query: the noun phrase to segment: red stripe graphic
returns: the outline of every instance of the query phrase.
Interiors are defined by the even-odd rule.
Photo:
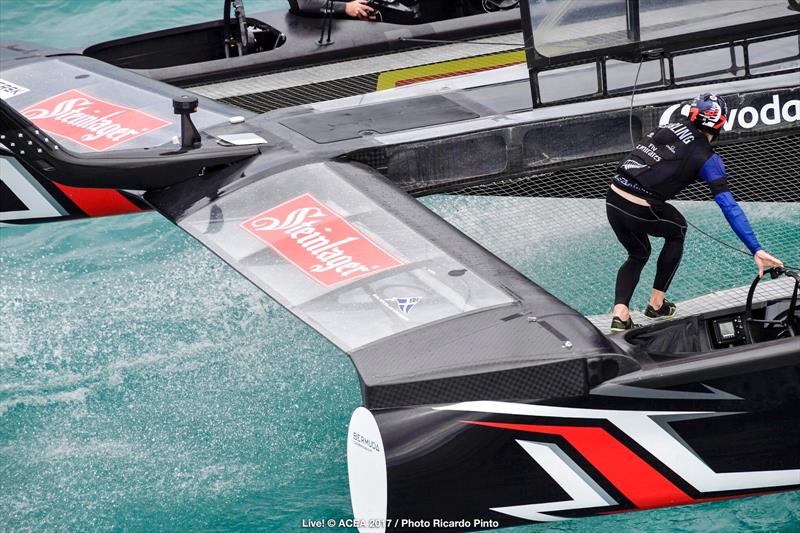
[[[644,509],[693,503],[697,502],[667,479],[641,458],[601,427],[574,427],[465,421],[470,424],[514,430],[556,435],[562,436],[580,453],[630,501],[639,509]]]
[[[116,190],[108,189],[96,189],[72,187],[60,184],[54,182],[59,189],[88,216],[97,217],[131,213],[143,211],[137,206]]]

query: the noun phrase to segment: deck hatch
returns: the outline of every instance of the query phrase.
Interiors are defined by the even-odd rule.
[[[360,138],[366,132],[384,134],[478,118],[479,115],[443,96],[435,95],[412,99],[406,99],[379,104],[307,115],[284,119],[281,124],[314,141],[321,144]]]

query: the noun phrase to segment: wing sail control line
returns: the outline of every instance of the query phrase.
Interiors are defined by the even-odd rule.
[[[225,146],[212,142],[202,143],[202,137],[191,122],[188,114],[197,109],[196,100],[191,106],[191,95],[173,103],[175,112],[182,115],[181,145],[125,150],[94,154],[79,154],[66,149],[50,135],[35,126],[6,102],[0,100],[0,149],[19,160],[48,179],[68,186],[119,189],[148,190],[165,188],[202,175],[209,169],[226,166],[260,154],[258,146]]]

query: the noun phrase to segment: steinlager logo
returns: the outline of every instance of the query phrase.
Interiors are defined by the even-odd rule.
[[[759,108],[752,106],[747,106],[730,109],[728,120],[723,127],[723,131],[729,131],[735,127],[746,129],[751,129],[760,124],[768,126],[780,124],[782,122],[788,123],[800,121],[800,100],[793,98],[783,101],[779,95],[772,95],[771,101]],[[689,104],[678,103],[667,108],[660,118],[659,125],[663,126],[672,122],[674,113],[680,109],[680,115],[689,116]]]
[[[337,213],[310,194],[306,193],[252,217],[240,224],[242,228],[269,246],[289,262],[324,287],[328,287],[369,274],[399,266],[405,264],[384,250]]]
[[[122,106],[93,97],[77,90],[70,90],[27,107],[21,113],[38,127],[54,135],[69,139],[83,146],[96,151],[103,151],[172,123],[138,110]]]

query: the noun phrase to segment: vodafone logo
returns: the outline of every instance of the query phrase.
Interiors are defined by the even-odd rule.
[[[310,194],[306,193],[252,217],[240,224],[242,228],[259,239],[312,279],[325,287],[330,287],[339,283],[405,264],[381,248],[334,211]]]
[[[723,131],[730,131],[734,126],[746,129],[750,129],[762,124],[767,126],[774,125],[784,122],[788,123],[800,121],[800,100],[790,98],[782,102],[780,95],[772,95],[772,100],[759,108],[752,106],[746,106],[739,108],[731,108],[727,122],[723,126]],[[689,116],[689,104],[678,103],[666,108],[659,121],[659,127],[672,122],[674,113],[680,109],[680,115]]]
[[[38,127],[54,135],[69,139],[91,150],[103,151],[172,123],[138,110],[117,105],[88,95],[78,90],[70,90],[27,107],[21,113]]]

